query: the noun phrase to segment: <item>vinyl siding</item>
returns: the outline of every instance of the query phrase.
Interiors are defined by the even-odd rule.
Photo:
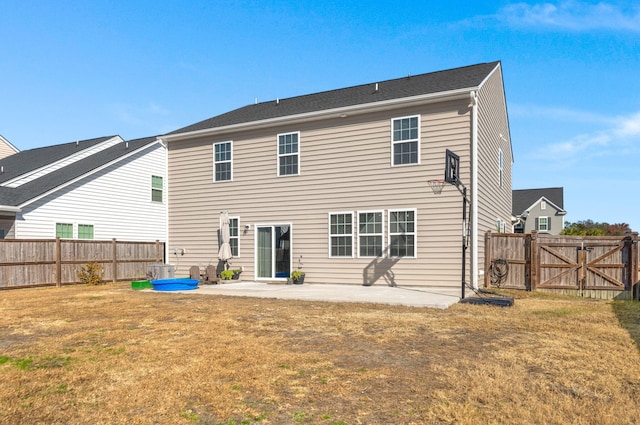
[[[0,137],[0,159],[1,159],[14,154],[18,152],[15,148],[1,136]]]
[[[55,238],[55,223],[74,223],[74,237],[77,237],[77,224],[92,224],[94,228],[94,239],[101,240],[116,238],[121,240],[138,241],[166,240],[166,188],[164,195],[165,203],[151,202],[151,175],[165,176],[165,150],[158,144],[152,144],[139,152],[92,175],[78,181],[24,207],[16,222],[16,238]]]
[[[256,224],[292,224],[293,268],[301,260],[309,283],[388,284],[382,276],[391,277],[399,285],[457,286],[460,282],[460,233],[461,197],[457,190],[449,185],[440,196],[433,195],[425,180],[443,177],[445,148],[452,149],[459,154],[464,165],[463,178],[468,180],[470,117],[467,101],[457,101],[290,126],[280,125],[265,129],[217,135],[213,137],[169,142],[168,166],[169,184],[169,253],[174,248],[186,248],[185,256],[168,259],[178,266],[177,275],[187,275],[189,266],[217,264],[217,234],[219,213],[223,210],[240,219],[240,257],[231,261],[234,268],[244,267],[243,279],[255,279],[254,261]],[[335,212],[384,210],[384,245],[388,245],[388,210],[415,209],[417,226],[416,258],[329,258],[328,213]],[[391,119],[420,114],[421,157],[419,165],[391,167]],[[299,132],[300,175],[277,177],[277,133]],[[213,143],[233,140],[233,182],[213,182]],[[251,224],[251,230],[244,231],[244,224]],[[357,231],[353,243],[357,247]],[[372,276],[380,278],[372,282]]]
[[[484,235],[487,230],[497,231],[497,221],[507,222],[507,231],[511,233],[512,189],[512,165],[513,161],[506,105],[502,79],[501,67],[497,67],[484,83],[478,93],[478,196],[478,222],[476,227],[479,245],[478,249],[479,267],[482,268],[484,263]],[[499,181],[498,155],[501,149],[503,154],[503,179],[501,188]]]

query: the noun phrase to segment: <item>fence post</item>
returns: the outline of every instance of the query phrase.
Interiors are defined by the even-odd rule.
[[[485,232],[485,241],[484,245],[485,249],[484,279],[484,284],[485,288],[491,287],[491,278],[490,273],[491,265],[493,258],[492,235],[490,229]]]
[[[112,256],[113,260],[112,267],[112,282],[115,283],[117,282],[117,243],[115,238],[113,238],[112,241]]]
[[[530,285],[531,291],[535,291],[539,283],[539,274],[538,235],[536,230],[532,230],[529,241],[530,263]]]
[[[60,288],[61,286],[61,278],[62,280],[61,273],[61,241],[60,237],[56,237],[55,259],[56,263],[56,287]]]
[[[639,235],[637,232],[633,232],[629,237],[629,281],[632,297],[640,302],[640,292],[639,269],[639,260],[640,262],[638,245],[639,239]]]
[[[163,248],[161,252],[160,240],[156,240],[156,262],[159,263],[164,263],[164,250]],[[162,255],[161,257],[161,253],[162,251]]]

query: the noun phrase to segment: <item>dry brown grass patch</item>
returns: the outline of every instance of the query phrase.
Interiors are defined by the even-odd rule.
[[[0,423],[131,424],[362,424],[509,424],[532,423],[559,424],[605,424],[638,423],[640,306],[632,302],[594,302],[570,298],[534,297],[519,298],[513,308],[457,305],[445,311],[382,305],[310,302],[158,293],[132,291],[127,284],[5,291],[0,293]]]

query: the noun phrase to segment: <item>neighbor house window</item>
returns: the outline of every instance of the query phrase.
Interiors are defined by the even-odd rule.
[[[375,212],[359,212],[358,215],[359,257],[378,257],[382,256],[383,250],[383,213],[379,211]]]
[[[0,239],[5,239],[5,231],[4,229],[0,229]]]
[[[229,227],[230,233],[230,242],[231,252],[234,257],[239,257],[239,218],[230,218],[230,223]]]
[[[56,223],[56,237],[69,239],[73,238],[73,224],[67,223]]]
[[[389,257],[415,257],[416,251],[416,210],[399,210],[397,211],[389,211]]]
[[[152,176],[152,201],[155,202],[163,202],[163,178],[160,176]]]
[[[329,231],[330,237],[330,257],[353,257],[353,213],[349,212],[347,213],[330,213],[330,220]]]
[[[94,226],[92,225],[82,224],[78,224],[78,239],[94,239]]]
[[[499,149],[498,161],[499,181],[499,186],[502,187],[503,185],[503,153],[502,149]]]
[[[397,165],[418,164],[419,160],[419,117],[416,116],[394,119],[392,121],[392,164]]]
[[[550,227],[549,218],[544,216],[542,216],[537,218],[537,225],[536,227],[538,231],[549,231]]]
[[[278,176],[291,175],[299,175],[299,132],[292,133],[282,134],[278,135]]]
[[[232,141],[214,144],[214,181],[218,182],[221,181],[232,181]]]

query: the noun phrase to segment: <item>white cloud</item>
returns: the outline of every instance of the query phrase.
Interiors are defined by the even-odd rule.
[[[592,132],[577,135],[567,140],[545,146],[542,150],[538,153],[548,158],[553,157],[563,160],[569,155],[575,156],[580,155],[584,157],[598,157],[613,154],[619,154],[623,151],[627,152],[636,150],[640,145],[640,111],[633,114],[625,116],[614,117],[606,120],[612,124],[604,129]]]
[[[640,32],[640,7],[636,6],[625,9],[611,3],[601,2],[593,4],[579,1],[569,0],[556,3],[543,3],[531,4],[522,2],[509,5],[497,11],[496,18],[513,26],[542,27],[578,31],[602,29],[608,30]]]

